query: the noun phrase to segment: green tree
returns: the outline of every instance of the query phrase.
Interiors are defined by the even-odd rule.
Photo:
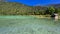
[[[50,7],[48,8],[49,10],[50,15],[51,14],[55,12],[55,8],[54,7]]]
[[[55,12],[55,8],[53,7],[48,7],[45,13],[46,14],[51,14]]]

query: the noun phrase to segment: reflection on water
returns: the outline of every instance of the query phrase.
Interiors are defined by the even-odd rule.
[[[38,18],[37,18],[30,16],[1,16],[0,19],[0,34],[60,34],[60,21],[59,19],[56,23],[53,19],[42,18],[44,19]]]

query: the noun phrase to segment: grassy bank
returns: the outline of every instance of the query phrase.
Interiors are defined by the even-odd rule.
[[[31,15],[38,18],[50,18],[51,15]]]
[[[31,15],[37,18],[46,18],[50,19],[51,17],[51,15]],[[60,15],[59,18],[60,20]]]

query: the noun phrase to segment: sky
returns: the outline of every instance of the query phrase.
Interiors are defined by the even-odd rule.
[[[60,0],[8,0],[6,1],[12,2],[16,2],[24,4],[31,6],[36,6],[41,5],[42,6],[50,4],[60,4]]]

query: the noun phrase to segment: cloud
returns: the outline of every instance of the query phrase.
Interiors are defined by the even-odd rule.
[[[6,1],[4,0],[0,0],[1,1]]]

